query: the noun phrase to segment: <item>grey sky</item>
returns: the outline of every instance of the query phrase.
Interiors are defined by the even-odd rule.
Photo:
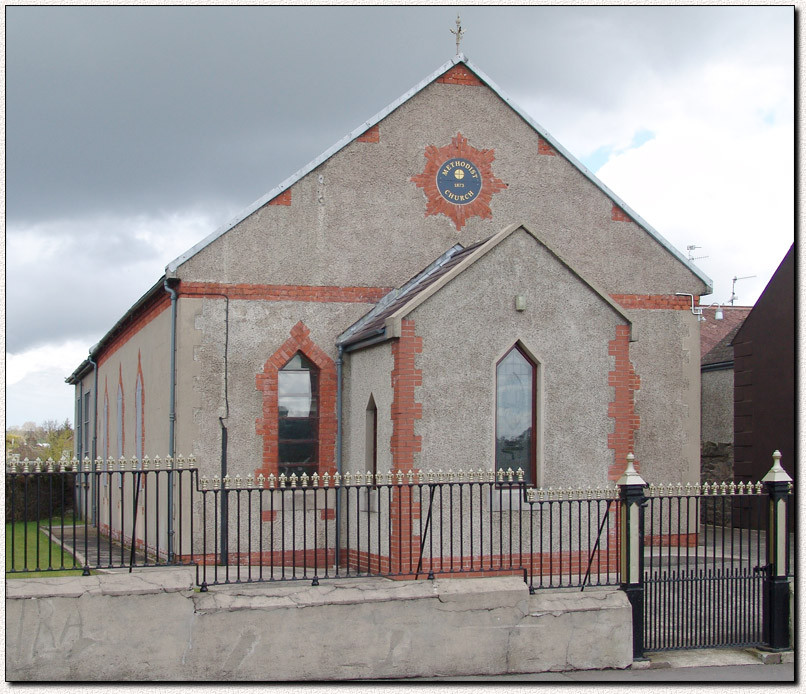
[[[70,340],[83,342],[85,353],[160,276],[166,264],[364,122],[453,56],[456,7],[25,7],[6,7],[6,121],[7,351],[13,355]],[[686,79],[706,66],[761,70],[792,80],[794,12],[786,7],[462,7],[463,53],[577,157],[594,169],[635,142],[637,133],[657,134],[666,120],[692,118],[703,84]],[[715,224],[681,229],[636,188],[632,193],[629,176],[611,162],[610,187],[684,253],[686,238],[731,263],[723,273],[766,275],[745,299],[755,299],[789,246],[785,238],[769,250],[763,269],[756,270],[747,251],[727,242],[720,251]],[[766,107],[766,118],[794,120],[791,95],[765,94],[748,81],[747,119]],[[724,301],[724,279],[717,283],[717,269],[700,265],[715,281],[715,296]],[[668,191],[667,199],[698,193],[684,188]],[[650,166],[646,173],[662,173],[668,158]],[[713,164],[720,154],[703,153]]]

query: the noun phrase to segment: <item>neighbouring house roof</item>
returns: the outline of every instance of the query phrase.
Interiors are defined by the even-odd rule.
[[[583,277],[566,261],[549,248],[544,241],[524,225],[516,223],[508,226],[493,236],[464,248],[457,244],[399,288],[392,290],[371,310],[339,336],[338,344],[347,351],[352,351],[397,337],[400,333],[400,321],[409,313],[517,230],[522,229],[542,245],[563,265],[613,309],[627,324],[632,325],[631,321],[620,307],[606,294]]]
[[[705,363],[704,358],[729,332],[733,336],[753,308],[746,306],[727,306],[722,308],[723,320],[715,320],[716,307],[703,307],[703,316],[706,320],[700,324],[701,348],[701,363]]]
[[[698,268],[604,184],[540,125],[510,99],[492,80],[460,53],[439,68],[381,111],[348,134],[325,152],[246,208],[234,218],[168,264],[166,268],[166,276],[172,276],[180,266],[235,226],[323,163],[417,94],[454,66],[461,62],[506,103],[532,128],[642,228],[706,285],[705,295],[712,291],[712,281]]]
[[[701,370],[706,371],[733,368],[734,356],[732,342],[742,323],[738,323],[715,345],[701,358]]]

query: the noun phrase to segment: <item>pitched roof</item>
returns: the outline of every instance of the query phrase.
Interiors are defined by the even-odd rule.
[[[727,367],[733,366],[734,356],[733,347],[731,343],[742,323],[738,323],[732,327],[728,333],[701,358],[701,367],[713,367],[717,365],[723,365]]]
[[[726,306],[721,309],[723,313],[723,320],[715,320],[716,307],[703,307],[703,316],[706,320],[700,324],[701,348],[701,363],[706,364],[704,358],[716,345],[722,341],[726,334],[731,333],[731,338],[750,312],[753,307],[737,306]],[[732,361],[732,350],[730,358]]]
[[[516,223],[508,226],[493,236],[464,248],[458,244],[450,249],[400,288],[393,290],[372,309],[339,337],[338,344],[350,351],[399,336],[399,321],[442,287],[482,257],[518,229],[522,229],[542,245],[563,265],[575,275],[605,302],[626,322],[631,325],[631,321],[620,307],[606,294],[593,285],[546,245],[538,236],[524,225]]]
[[[561,145],[541,126],[519,107],[487,76],[460,53],[443,65],[385,108],[351,132],[322,154],[246,208],[234,218],[168,264],[165,273],[169,277],[176,273],[177,268],[264,205],[291,186],[413,97],[457,64],[462,63],[468,68],[558,152],[574,166],[632,219],[695,275],[707,285],[706,294],[711,292],[713,286],[711,280],[658,232],[634,211],[567,150]]]

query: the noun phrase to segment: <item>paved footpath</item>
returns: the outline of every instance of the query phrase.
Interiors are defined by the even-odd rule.
[[[697,682],[743,682],[747,683],[782,682],[796,683],[794,656],[791,652],[781,655],[775,654],[767,660],[785,660],[784,662],[762,664],[759,655],[751,650],[737,649],[705,649],[699,650],[670,652],[650,654],[646,663],[626,670],[590,670],[483,676],[413,678],[401,680],[373,680],[377,682],[486,682],[490,683],[503,682],[636,682],[674,683]]]

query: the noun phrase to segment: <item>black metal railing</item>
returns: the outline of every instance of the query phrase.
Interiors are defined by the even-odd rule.
[[[200,542],[197,553],[199,583],[203,590],[213,584],[268,581],[333,579],[372,575],[392,577],[428,578],[438,575],[467,576],[522,574],[532,591],[540,588],[618,585],[617,488],[590,490],[535,490],[516,480],[516,473],[460,472],[453,471],[343,475],[306,478],[201,479]]]
[[[86,575],[93,569],[129,568],[193,562],[192,551],[193,518],[191,497],[195,489],[196,468],[187,467],[183,458],[144,460],[98,461],[10,461],[6,471],[6,573],[67,571],[80,570]]]
[[[733,646],[750,646],[767,644],[770,638],[765,632],[765,593],[768,589],[768,542],[770,498],[763,485],[725,483],[684,488],[680,485],[666,487],[650,485],[646,490],[647,502],[644,507],[644,608],[643,617],[644,649],[650,651]],[[786,533],[786,573],[791,571],[793,546],[791,533]]]
[[[192,458],[92,461],[11,461],[6,470],[6,573],[126,568],[188,564],[196,566],[196,581],[203,591],[216,584],[333,579],[363,577],[418,578],[505,575],[521,575],[531,590],[619,585],[627,594],[633,609],[634,652],[702,647],[763,645],[786,647],[789,579],[794,573],[794,528],[790,525],[793,490],[778,458],[765,483],[648,487],[630,464],[619,486],[604,489],[548,490],[527,487],[515,472],[458,471],[296,476],[201,479]]]

